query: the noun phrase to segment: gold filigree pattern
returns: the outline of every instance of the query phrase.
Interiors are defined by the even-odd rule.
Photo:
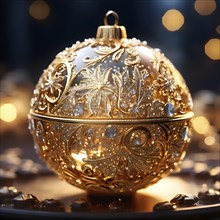
[[[74,69],[76,65],[72,63],[76,57],[76,53],[75,51],[80,49],[90,44],[94,41],[92,39],[87,41],[82,44],[78,43],[69,48],[67,48],[62,52],[59,53],[54,60],[43,73],[34,91],[33,97],[31,101],[31,107],[37,111],[43,113],[43,112],[52,113],[54,112],[56,108],[62,104],[63,99],[77,74]]]
[[[78,96],[84,97],[86,100],[84,104],[87,103],[87,108],[91,115],[97,113],[99,108],[100,109],[104,106],[102,114],[105,115],[109,116],[109,115],[111,108],[110,101],[110,97],[111,95],[115,96],[116,95],[111,84],[109,82],[109,76],[111,72],[111,69],[106,69],[103,71],[100,70],[100,66],[98,66],[92,71],[87,68],[81,70],[80,73],[82,75],[82,79],[79,85],[69,89],[69,96],[71,96],[73,101],[73,104],[75,104],[75,97]]]
[[[41,112],[50,113],[57,115],[65,114],[66,116],[79,117],[103,117],[118,118],[122,117],[129,118],[142,117],[140,118],[151,117],[160,117],[168,115],[164,109],[167,104],[173,105],[174,115],[185,113],[192,109],[192,101],[184,82],[170,62],[159,50],[153,49],[148,49],[145,45],[138,41],[132,43],[124,39],[120,45],[118,41],[107,44],[101,42],[97,42],[91,39],[73,46],[58,54],[55,60],[44,73],[35,90],[32,106]],[[77,62],[75,59],[82,49],[88,48],[93,51],[94,59],[87,56],[82,60],[86,66],[76,71]],[[146,47],[145,50],[150,50],[153,55],[150,59],[152,66],[144,67],[140,56],[138,47]],[[114,62],[120,62],[126,65],[122,68],[116,67]],[[155,99],[161,103],[159,109],[155,109]],[[153,107],[157,114],[149,115]],[[154,71],[157,72],[158,77],[156,79]],[[109,63],[108,67],[104,67]],[[102,64],[98,63],[102,61]]]
[[[122,189],[126,191],[136,190],[151,183],[152,180],[157,181],[165,175],[168,175],[175,167],[184,151],[189,139],[189,124],[188,120],[180,122],[170,123],[163,123],[139,126],[129,125],[89,125],[81,124],[77,125],[65,124],[61,124],[54,122],[49,122],[36,120],[32,120],[32,131],[37,142],[40,143],[38,151],[47,164],[54,170],[58,169],[61,177],[65,179],[68,174],[69,182],[89,191],[93,191],[95,186],[99,185],[98,192],[121,192]],[[57,161],[61,161],[60,165]]]
[[[105,60],[105,59],[111,55],[112,57],[112,61],[116,61],[116,62],[120,60],[123,54],[126,54],[126,59],[124,60],[124,64],[128,66],[138,64],[140,61],[140,57],[139,59],[138,53],[134,47],[133,47],[125,41],[123,41],[119,43],[118,41],[112,42],[108,44],[103,44],[103,42],[99,42],[99,41],[95,43],[90,46],[94,47],[94,52],[99,56],[91,59],[89,56],[86,56],[83,60],[87,65],[88,66],[93,65],[93,66],[100,62]]]

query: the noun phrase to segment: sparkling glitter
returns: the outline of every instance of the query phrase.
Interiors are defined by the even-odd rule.
[[[127,108],[129,106],[125,103],[122,103],[120,106],[123,108]]]
[[[143,79],[146,79],[149,75],[149,73],[145,73],[143,76]]]

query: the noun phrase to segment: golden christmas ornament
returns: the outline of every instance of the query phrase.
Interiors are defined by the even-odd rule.
[[[155,183],[163,177],[172,172],[184,156],[189,142],[190,120],[193,115],[192,108],[192,100],[188,89],[181,75],[160,50],[151,48],[147,44],[136,39],[127,39],[125,27],[118,25],[118,15],[110,10],[105,16],[104,21],[105,25],[98,28],[96,38],[87,39],[82,42],[77,42],[57,55],[54,60],[43,73],[34,91],[29,115],[30,129],[34,139],[36,150],[51,169],[68,182],[73,185],[91,192],[100,193],[129,193],[148,186]],[[114,15],[115,25],[109,25],[107,18]]]

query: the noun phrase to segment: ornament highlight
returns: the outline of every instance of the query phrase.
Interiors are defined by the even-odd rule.
[[[41,76],[34,90],[29,116],[30,130],[33,136],[36,150],[40,156],[52,170],[69,183],[93,193],[129,193],[153,184],[171,172],[184,156],[190,139],[190,120],[193,116],[192,107],[192,100],[188,89],[182,76],[160,50],[151,48],[147,44],[136,39],[127,39],[125,27],[118,25],[118,16],[114,11],[109,11],[104,18],[104,26],[98,27],[96,39],[92,38],[79,42],[59,53]],[[112,15],[115,19],[115,24],[109,25],[107,19]]]

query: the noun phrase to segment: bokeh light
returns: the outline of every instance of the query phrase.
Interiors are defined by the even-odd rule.
[[[196,117],[192,120],[192,124],[195,131],[199,134],[206,134],[209,130],[210,126],[209,122],[206,117],[202,116],[198,116]]]
[[[49,6],[45,1],[41,0],[37,0],[33,2],[29,7],[29,14],[34,18],[38,20],[43,20],[47,18],[49,16],[50,12],[50,8]]]
[[[0,119],[6,122],[11,122],[15,120],[17,116],[17,112],[16,108],[13,104],[7,103],[6,104],[2,104],[0,107]]]
[[[199,13],[201,15],[208,15],[212,14],[215,10],[216,8],[216,4],[215,0],[196,0],[194,4],[194,7],[198,14]]]
[[[162,22],[165,28],[170,31],[176,31],[180,29],[184,23],[184,17],[181,12],[175,9],[171,9],[169,10],[164,14],[162,18]]]
[[[212,136],[208,136],[204,139],[204,143],[209,146],[214,145],[216,141],[216,139]]]
[[[212,38],[214,39],[210,39],[205,45],[205,53],[210,59],[215,60],[219,60],[220,58],[220,39],[216,38]]]

